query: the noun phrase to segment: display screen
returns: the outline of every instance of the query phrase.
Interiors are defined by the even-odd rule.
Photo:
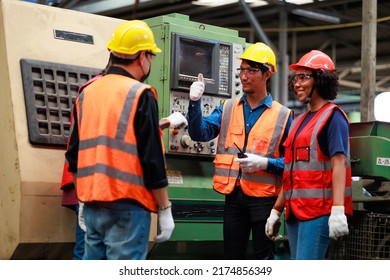
[[[230,60],[232,49],[230,44],[224,43],[206,38],[199,38],[194,36],[174,33],[172,33],[171,63],[171,79],[170,83],[171,89],[188,91],[192,83],[196,81],[200,72],[205,79],[205,89],[204,93],[229,96],[230,82],[232,70],[232,66]]]
[[[205,78],[212,78],[212,60],[213,50],[215,45],[206,43],[200,42],[189,41],[184,39],[185,40],[180,40],[180,57],[179,62],[180,74],[190,76],[197,77],[199,73],[202,73]]]

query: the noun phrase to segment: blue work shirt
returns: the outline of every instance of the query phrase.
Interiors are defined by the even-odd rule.
[[[195,101],[190,100],[188,114],[188,118],[189,126],[188,126],[190,137],[195,141],[210,141],[219,135],[222,117],[223,103],[218,107],[208,116],[202,117],[201,100]],[[252,109],[246,100],[246,94],[243,95],[240,100],[244,105],[244,111],[245,129],[247,135],[260,117],[266,108],[272,108],[272,96],[268,93],[267,97],[260,103]],[[282,175],[284,167],[284,157],[279,158],[268,158],[268,163],[267,172],[277,175]],[[281,143],[287,138],[288,132],[292,121],[292,117],[290,114],[286,128],[283,135]],[[280,144],[279,149],[280,154],[284,156],[284,147]]]

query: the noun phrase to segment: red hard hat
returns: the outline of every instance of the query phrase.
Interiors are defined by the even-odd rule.
[[[301,57],[301,58],[297,63],[289,65],[290,69],[295,70],[299,67],[304,67],[309,68],[315,70],[321,70],[319,69],[332,71],[336,69],[332,60],[329,56],[322,52],[318,50],[312,50]]]

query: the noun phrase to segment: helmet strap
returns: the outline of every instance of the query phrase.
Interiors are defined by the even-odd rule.
[[[312,96],[312,95],[314,91],[314,86],[313,86],[308,97],[305,99],[304,104],[306,104],[310,103]]]

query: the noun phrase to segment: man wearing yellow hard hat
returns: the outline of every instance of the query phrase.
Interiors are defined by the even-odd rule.
[[[284,165],[283,160],[284,149],[282,143],[287,136],[292,119],[290,110],[273,99],[271,94],[267,89],[267,82],[277,70],[275,54],[270,47],[263,43],[257,43],[248,47],[240,58],[241,64],[237,70],[242,86],[243,95],[226,101],[223,105],[217,108],[208,117],[202,117],[201,100],[205,85],[201,79],[191,85],[190,92],[189,119],[189,132],[192,139],[196,141],[208,141],[219,136],[216,156],[214,161],[215,165],[215,172],[213,180],[214,190],[225,195],[224,222],[223,226],[225,259],[247,259],[246,253],[250,237],[252,233],[254,259],[274,259],[274,244],[265,234],[266,221],[274,205],[281,187],[282,177]]]
[[[69,170],[74,174],[78,199],[84,203],[83,215],[86,231],[84,259],[146,259],[151,217],[151,212],[158,213],[160,232],[155,238],[155,242],[162,242],[169,239],[174,228],[174,224],[167,189],[168,184],[158,115],[157,92],[153,87],[144,83],[150,72],[154,56],[161,51],[155,43],[152,31],[145,22],[138,20],[130,20],[119,25],[107,45],[112,61],[107,74],[84,89],[75,102],[73,127],[66,156],[69,163]]]

